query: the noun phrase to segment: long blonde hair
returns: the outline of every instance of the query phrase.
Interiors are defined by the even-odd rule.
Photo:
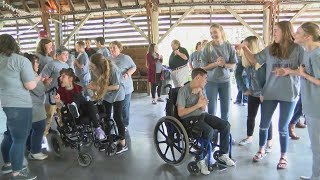
[[[227,37],[223,27],[219,24],[215,23],[213,23],[210,27],[210,31],[212,28],[216,28],[220,30],[222,37],[223,41],[226,42],[227,41]]]
[[[249,36],[243,40],[245,41],[243,42],[247,42],[247,46],[252,53],[255,54],[256,54],[261,51],[261,48],[259,44],[259,40],[258,37],[254,36]],[[240,53],[241,58],[242,56],[242,66],[246,68],[250,66],[251,66],[251,64],[249,60],[248,60],[244,54],[243,50],[241,48]]]
[[[102,54],[96,53],[91,56],[91,63],[93,63],[94,64],[96,68],[93,73],[95,81],[94,83],[98,86],[98,88],[95,93],[94,98],[94,99],[98,100],[102,99],[107,91],[108,85],[109,87],[110,70],[110,66],[109,59],[104,57]]]

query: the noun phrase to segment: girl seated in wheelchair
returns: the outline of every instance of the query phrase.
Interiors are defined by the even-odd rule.
[[[182,124],[187,125],[193,122],[192,126],[202,130],[202,137],[208,142],[212,142],[213,138],[214,129],[217,129],[220,133],[220,154],[219,161],[220,161],[228,166],[234,166],[235,162],[228,156],[229,148],[230,125],[228,121],[225,121],[217,117],[204,112],[208,103],[208,101],[204,90],[207,80],[207,72],[200,68],[195,68],[192,72],[192,81],[179,89],[177,100],[178,114],[181,119]],[[202,174],[206,175],[211,174],[204,160],[205,157],[199,157],[201,158],[199,162],[200,170]],[[208,147],[206,143],[204,147]],[[205,118],[199,118],[203,116]]]
[[[102,140],[106,138],[105,132],[102,129],[99,124],[99,118],[98,109],[94,104],[92,101],[87,101],[83,95],[82,94],[82,90],[83,90],[81,86],[76,84],[75,83],[76,76],[71,68],[67,69],[63,69],[60,71],[60,75],[59,79],[60,81],[60,85],[57,91],[57,95],[55,96],[55,100],[57,104],[58,107],[62,107],[63,105],[67,105],[70,112],[74,118],[79,118],[80,114],[89,116],[95,130],[96,137],[100,140]]]

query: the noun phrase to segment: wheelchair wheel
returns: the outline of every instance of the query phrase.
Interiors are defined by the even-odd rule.
[[[173,117],[169,116],[165,116],[165,117],[160,118],[157,123],[154,130],[154,145],[156,149],[157,152],[162,159],[169,164],[176,165],[182,164],[186,159],[186,158],[189,153],[189,139],[186,131],[184,127],[181,123],[180,121]]]
[[[108,145],[107,146],[105,151],[107,155],[108,156],[114,156],[116,154],[117,150],[117,145],[113,143],[112,143]]]
[[[81,152],[78,157],[78,162],[81,167],[86,167],[90,165],[92,161],[92,158],[89,154],[85,153],[81,154]]]
[[[189,173],[193,175],[195,175],[199,173],[200,171],[199,166],[198,168],[197,162],[193,161],[189,163],[187,168],[188,168]]]
[[[55,156],[59,157],[63,157],[64,149],[64,145],[62,140],[60,136],[56,134],[52,134],[51,139],[51,146],[55,155]]]
[[[220,151],[218,150],[213,153],[213,158],[217,161],[220,155]]]

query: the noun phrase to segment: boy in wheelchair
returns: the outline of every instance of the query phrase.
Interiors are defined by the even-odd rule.
[[[207,82],[207,72],[200,68],[195,68],[192,72],[192,81],[179,89],[177,100],[178,115],[181,119],[182,124],[186,126],[191,125],[202,130],[202,136],[207,142],[211,142],[213,138],[214,129],[217,129],[220,133],[220,154],[219,161],[220,161],[228,166],[234,166],[235,162],[229,157],[228,153],[229,149],[229,145],[230,125],[228,121],[225,121],[217,117],[204,112],[208,103],[204,89]],[[202,174],[206,175],[211,174],[204,160],[205,157],[201,157],[199,162],[200,170]],[[199,118],[203,116],[205,118]],[[207,147],[206,143],[204,147]]]
[[[89,117],[95,129],[95,133],[96,137],[100,140],[104,140],[106,137],[105,133],[100,126],[99,121],[99,114],[98,109],[94,104],[92,101],[87,101],[85,98],[82,94],[82,87],[74,83],[76,77],[72,69],[70,68],[68,69],[63,69],[60,71],[60,75],[59,79],[60,81],[60,85],[57,91],[57,95],[55,96],[55,100],[57,104],[58,107],[63,107],[61,106],[67,105],[69,111],[74,118],[79,118],[81,114]],[[80,109],[80,111],[77,110]]]

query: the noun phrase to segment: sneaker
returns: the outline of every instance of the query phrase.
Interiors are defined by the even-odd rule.
[[[37,178],[37,176],[34,176],[30,174],[29,173],[27,168],[23,169],[22,169],[17,176],[13,176],[9,179],[12,180],[33,180]]]
[[[154,104],[154,105],[158,103],[154,100],[152,100],[152,104]]]
[[[72,103],[67,105],[69,110],[69,111],[74,118],[79,118],[80,115],[76,104],[77,103],[73,102]]]
[[[300,179],[303,180],[311,180],[311,177],[305,176],[300,176]]]
[[[235,101],[234,104],[241,104],[241,102],[237,101]]]
[[[210,174],[210,170],[209,172],[206,162],[205,164],[205,160],[201,160],[198,162],[198,166],[200,170],[201,174],[205,175],[209,175]]]
[[[157,100],[159,102],[164,102],[164,100],[159,97]]]
[[[228,154],[225,154],[221,155],[218,159],[222,162],[226,164],[226,165],[232,167],[230,166],[235,166],[235,162],[230,158]]]
[[[239,142],[240,147],[241,146],[245,146],[243,145],[251,144],[253,142],[252,138],[246,138],[242,140]]]
[[[270,146],[266,146],[265,151],[267,153],[271,153],[272,151],[272,145]]]
[[[11,164],[7,166],[3,165],[1,169],[3,175],[4,174],[8,174],[12,172],[12,168]]]
[[[126,143],[124,146],[119,143],[117,147],[117,151],[116,154],[119,154],[128,150],[128,147]]]
[[[43,160],[47,158],[49,156],[41,152],[39,153],[34,154],[30,153],[28,157],[28,158],[32,160]]]
[[[104,152],[105,150],[105,146],[103,145],[98,148],[100,152]]]
[[[95,129],[95,133],[96,137],[100,140],[104,140],[106,137],[105,132],[100,128],[102,127],[99,127]]]

